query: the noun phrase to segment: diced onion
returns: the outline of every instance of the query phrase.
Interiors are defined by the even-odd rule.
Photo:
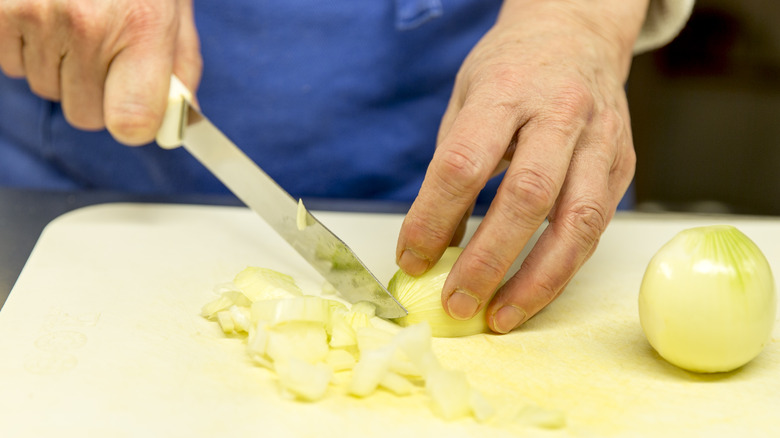
[[[362,302],[349,306],[338,301],[317,296],[304,295],[291,277],[268,269],[248,268],[235,277],[233,286],[203,308],[202,316],[217,321],[225,333],[234,336],[246,335],[246,350],[249,357],[257,364],[275,372],[283,395],[296,400],[315,401],[325,397],[330,386],[339,385],[347,393],[357,397],[368,397],[379,389],[401,397],[426,391],[436,411],[447,420],[472,415],[479,421],[485,421],[494,414],[493,408],[484,396],[470,385],[462,372],[444,368],[432,350],[432,329],[426,321],[402,328],[375,315],[376,308],[372,303]]]
[[[331,367],[331,369],[335,372],[343,371],[353,369],[356,363],[356,360],[353,354],[343,349],[330,349],[324,361]]]
[[[279,299],[255,301],[251,306],[251,316],[253,321],[263,321],[273,324],[277,324],[289,321],[303,321],[321,324],[324,326],[329,322],[331,313],[329,304],[326,300],[313,296],[303,296],[284,299]]]
[[[462,372],[455,370],[439,369],[431,373],[426,378],[426,389],[432,400],[436,411],[444,418],[448,420],[456,419],[471,414],[471,388],[465,376]]]
[[[201,311],[201,315],[207,318],[214,318],[218,312],[226,310],[233,306],[246,307],[251,306],[251,302],[242,292],[230,290],[224,292],[216,299],[203,306]]]
[[[267,355],[275,361],[284,360],[295,358],[311,363],[322,362],[327,356],[329,349],[327,342],[327,336],[323,326],[306,321],[292,321],[269,328],[266,350]]]
[[[233,281],[235,285],[249,300],[253,301],[294,297],[302,295],[302,291],[291,276],[266,268],[250,267],[243,270],[237,275]]]
[[[414,391],[415,387],[409,380],[401,375],[391,371],[388,371],[384,376],[379,383],[379,386],[391,392],[396,395],[401,396],[410,395]]]
[[[287,360],[274,361],[274,368],[278,376],[280,384],[293,397],[308,401],[315,401],[320,399],[325,395],[333,374],[331,369],[325,364],[321,363],[312,364],[302,360],[294,358]]]

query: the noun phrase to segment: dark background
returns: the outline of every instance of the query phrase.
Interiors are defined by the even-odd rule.
[[[683,211],[769,215],[780,215],[780,0],[698,0],[694,12],[687,26],[673,42],[663,48],[635,57],[627,88],[638,163],[635,182],[637,211]]]

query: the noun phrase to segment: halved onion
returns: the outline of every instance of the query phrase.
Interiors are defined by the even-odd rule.
[[[427,272],[419,276],[412,276],[399,269],[388,283],[388,289],[394,296],[409,312],[406,316],[393,320],[402,326],[410,326],[424,321],[430,325],[434,337],[459,337],[483,333],[489,331],[486,318],[486,306],[471,319],[463,321],[454,319],[447,314],[442,306],[441,295],[445,281],[455,263],[463,249],[458,247],[451,247],[446,249],[439,261]]]

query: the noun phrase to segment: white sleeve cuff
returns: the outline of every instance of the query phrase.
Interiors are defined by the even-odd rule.
[[[658,48],[668,43],[679,34],[687,22],[691,14],[695,0],[650,0],[645,21],[634,47],[634,54],[637,54]]]

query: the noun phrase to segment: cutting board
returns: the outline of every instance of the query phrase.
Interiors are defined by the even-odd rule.
[[[780,265],[780,221],[754,218],[619,214],[604,235],[598,251],[553,304],[519,330],[507,335],[481,335],[458,339],[434,339],[434,348],[444,364],[466,372],[470,381],[504,411],[530,406],[559,411],[566,418],[566,427],[550,431],[530,424],[480,424],[470,418],[447,423],[433,414],[424,395],[397,397],[381,391],[363,400],[335,392],[316,404],[282,399],[274,375],[248,360],[240,339],[226,337],[215,324],[199,317],[200,306],[214,297],[214,289],[247,266],[264,266],[293,275],[305,291],[319,291],[322,281],[265,223],[245,208],[132,204],[106,204],[77,210],[54,220],[44,231],[0,315],[0,437],[140,437],[283,436],[396,437],[400,435],[466,437],[545,436],[780,437],[780,324],[776,324],[772,340],[759,357],[736,372],[712,375],[695,375],[668,364],[652,350],[641,331],[637,310],[638,289],[646,264],[657,249],[683,228],[711,223],[732,223],[758,243],[776,270]],[[403,217],[399,215],[320,212],[321,220],[344,238],[383,281],[395,273],[394,243]],[[468,225],[473,233],[477,218]]]

